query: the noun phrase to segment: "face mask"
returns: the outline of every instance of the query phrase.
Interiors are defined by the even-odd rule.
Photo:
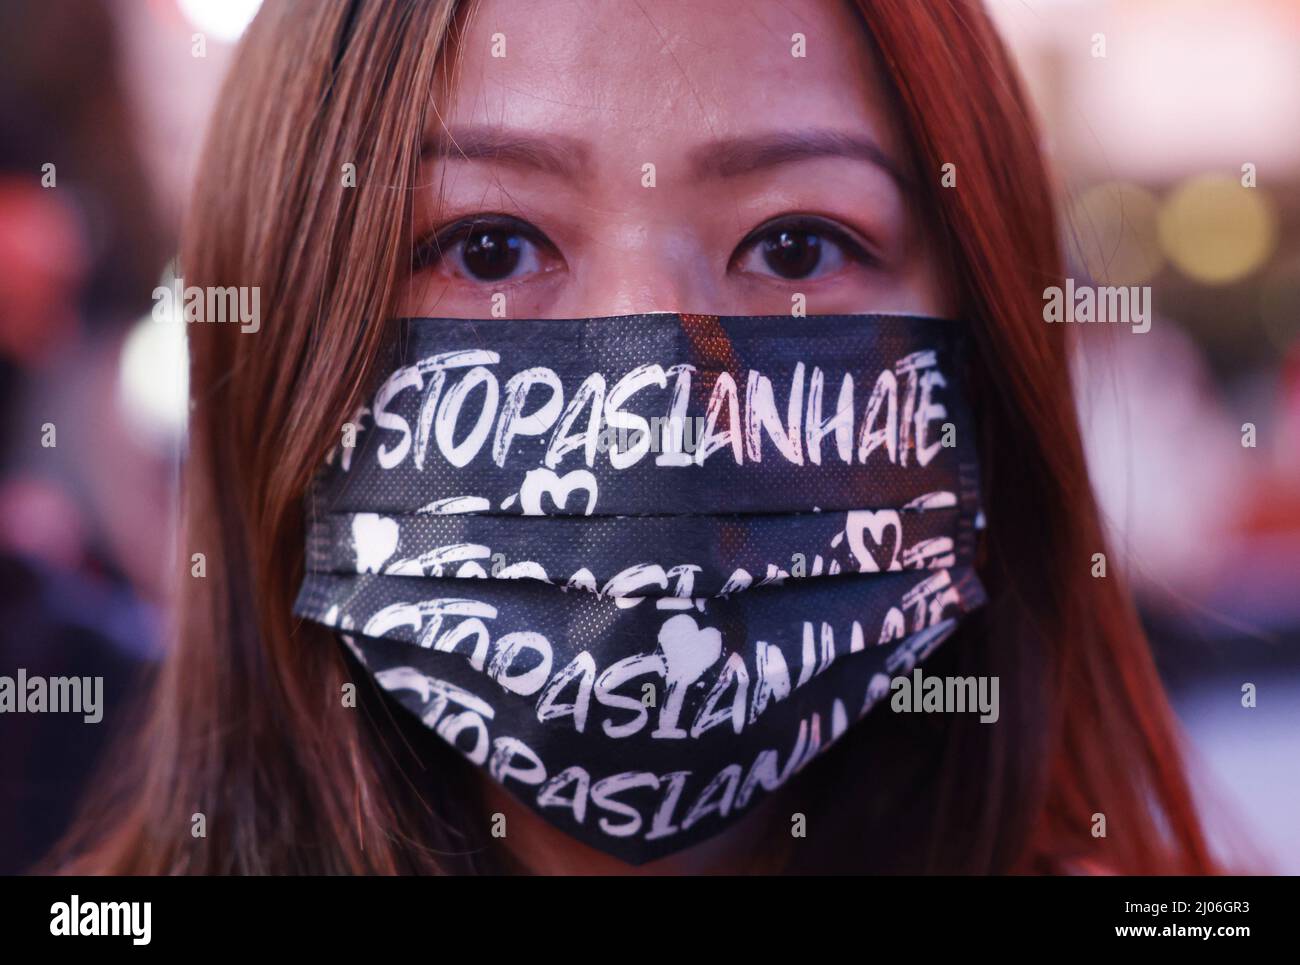
[[[308,507],[307,570],[294,613],[336,629],[385,691],[543,818],[591,846],[634,864],[664,856],[721,832],[786,782],[865,713],[986,599],[972,562],[980,514],[973,424],[960,387],[964,341],[957,321],[889,315],[727,317],[665,313],[586,319],[404,319],[391,322],[377,388],[353,417],[313,488]]]

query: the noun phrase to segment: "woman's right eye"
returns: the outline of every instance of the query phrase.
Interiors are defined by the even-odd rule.
[[[412,270],[416,273],[433,268],[474,283],[496,283],[519,280],[533,274],[551,270],[562,263],[554,247],[540,231],[525,222],[509,217],[476,216],[459,221],[420,240],[413,249]]]

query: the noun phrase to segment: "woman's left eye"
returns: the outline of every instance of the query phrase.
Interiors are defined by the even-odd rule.
[[[782,219],[766,223],[753,231],[741,242],[732,258],[732,265],[739,270],[789,280],[811,279],[834,274],[851,261],[870,265],[876,262],[866,249],[843,229],[825,219],[804,217]]]

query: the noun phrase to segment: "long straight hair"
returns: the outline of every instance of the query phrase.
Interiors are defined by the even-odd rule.
[[[303,566],[303,502],[310,480],[360,401],[408,262],[419,148],[439,64],[464,12],[454,0],[353,0],[352,4],[281,0],[264,5],[237,52],[210,128],[182,243],[181,264],[186,285],[259,285],[264,322],[256,335],[217,325],[190,325],[192,408],[180,566],[203,554],[206,576],[183,579],[175,642],[148,697],[140,727],[56,858],[61,868],[105,873],[437,873],[495,870],[482,836],[468,765],[377,692],[328,631],[290,616]],[[923,196],[918,199],[976,343],[971,389],[979,427],[988,523],[979,566],[992,601],[933,657],[941,668],[1000,678],[1002,720],[992,727],[955,715],[870,714],[796,781],[843,833],[828,848],[803,850],[802,866],[814,869],[985,872],[1051,871],[1094,863],[1120,873],[1213,871],[1187,786],[1178,732],[1120,573],[1091,577],[1093,554],[1107,551],[1084,460],[1072,395],[1064,328],[1042,323],[1042,290],[1063,275],[1050,184],[1017,73],[984,11],[974,0],[861,0],[857,8],[879,56]],[[940,188],[941,167],[955,163],[959,187]],[[359,708],[343,707],[342,688],[356,679]]]

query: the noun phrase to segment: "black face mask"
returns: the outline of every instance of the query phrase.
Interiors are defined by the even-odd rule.
[[[667,313],[583,319],[403,319],[392,322],[378,388],[353,419],[311,493],[305,578],[294,613],[336,629],[384,690],[541,816],[581,841],[634,864],[658,858],[717,834],[789,779],[864,714],[986,598],[972,563],[980,514],[974,427],[960,387],[964,339],[958,322],[897,315],[727,317]]]

